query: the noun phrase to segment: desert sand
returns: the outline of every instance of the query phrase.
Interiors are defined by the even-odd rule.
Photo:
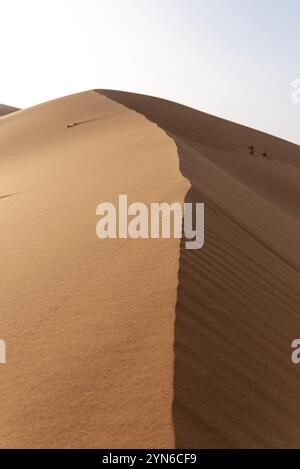
[[[291,363],[291,340],[300,337],[300,222],[299,217],[300,147],[257,131],[161,99],[121,92],[96,90],[62,98],[0,118],[0,149],[1,337],[7,344],[7,364],[0,366],[0,447],[114,448],[211,447],[300,447],[300,367]],[[184,239],[97,239],[95,231],[97,205],[102,202],[116,202],[120,193],[128,194],[129,201],[152,202],[194,201],[205,202],[205,244],[202,250],[190,251],[184,249]]]
[[[0,116],[3,116],[9,114],[18,110],[18,109],[13,107],[1,104],[0,105]]]

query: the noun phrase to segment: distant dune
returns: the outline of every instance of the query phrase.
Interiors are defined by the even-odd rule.
[[[0,116],[6,115],[16,111],[19,109],[13,107],[1,104],[0,105]]]
[[[300,147],[257,131],[157,98],[115,91],[97,90],[64,97],[0,119],[0,241],[2,248],[0,279],[2,306],[0,313],[1,337],[7,344],[7,365],[1,365],[0,447],[149,447],[209,448],[216,447],[300,447],[300,383],[298,366],[291,363],[291,340],[300,337],[300,191]],[[115,202],[121,193],[128,194],[130,201],[151,202],[196,201],[205,202],[205,244],[202,250],[185,251],[184,240],[130,239],[100,240],[96,237],[96,206],[101,202]]]

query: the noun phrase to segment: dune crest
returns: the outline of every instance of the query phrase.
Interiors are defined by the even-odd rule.
[[[164,129],[176,142],[182,174],[190,180],[192,186],[184,200],[188,202],[205,202],[205,247],[198,251],[186,251],[182,239],[179,271],[174,340],[174,387],[173,418],[176,446],[180,448],[219,448],[300,447],[300,406],[296,397],[300,391],[297,367],[291,363],[291,342],[294,337],[300,337],[299,315],[300,307],[300,191],[300,147],[288,142],[165,100],[127,93],[103,90],[99,92],[141,113]]]

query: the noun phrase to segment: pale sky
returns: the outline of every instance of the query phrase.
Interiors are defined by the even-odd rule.
[[[0,0],[0,102],[23,108],[65,95],[94,88],[118,89],[148,94],[173,100],[221,117],[262,130],[300,144],[300,105],[292,101],[292,81],[300,78],[300,0]]]

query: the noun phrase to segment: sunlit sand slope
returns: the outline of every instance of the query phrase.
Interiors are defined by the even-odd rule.
[[[180,240],[128,240],[101,240],[96,237],[96,206],[102,202],[118,202],[118,194],[127,194],[129,202],[183,201],[189,186],[188,181],[180,174],[176,145],[163,131],[140,115],[92,91],[57,100],[2,118],[0,122],[0,233],[1,255],[0,285],[1,291],[1,336],[7,343],[7,365],[1,365],[0,447],[166,447],[175,445],[172,418],[173,381],[173,341]]]

